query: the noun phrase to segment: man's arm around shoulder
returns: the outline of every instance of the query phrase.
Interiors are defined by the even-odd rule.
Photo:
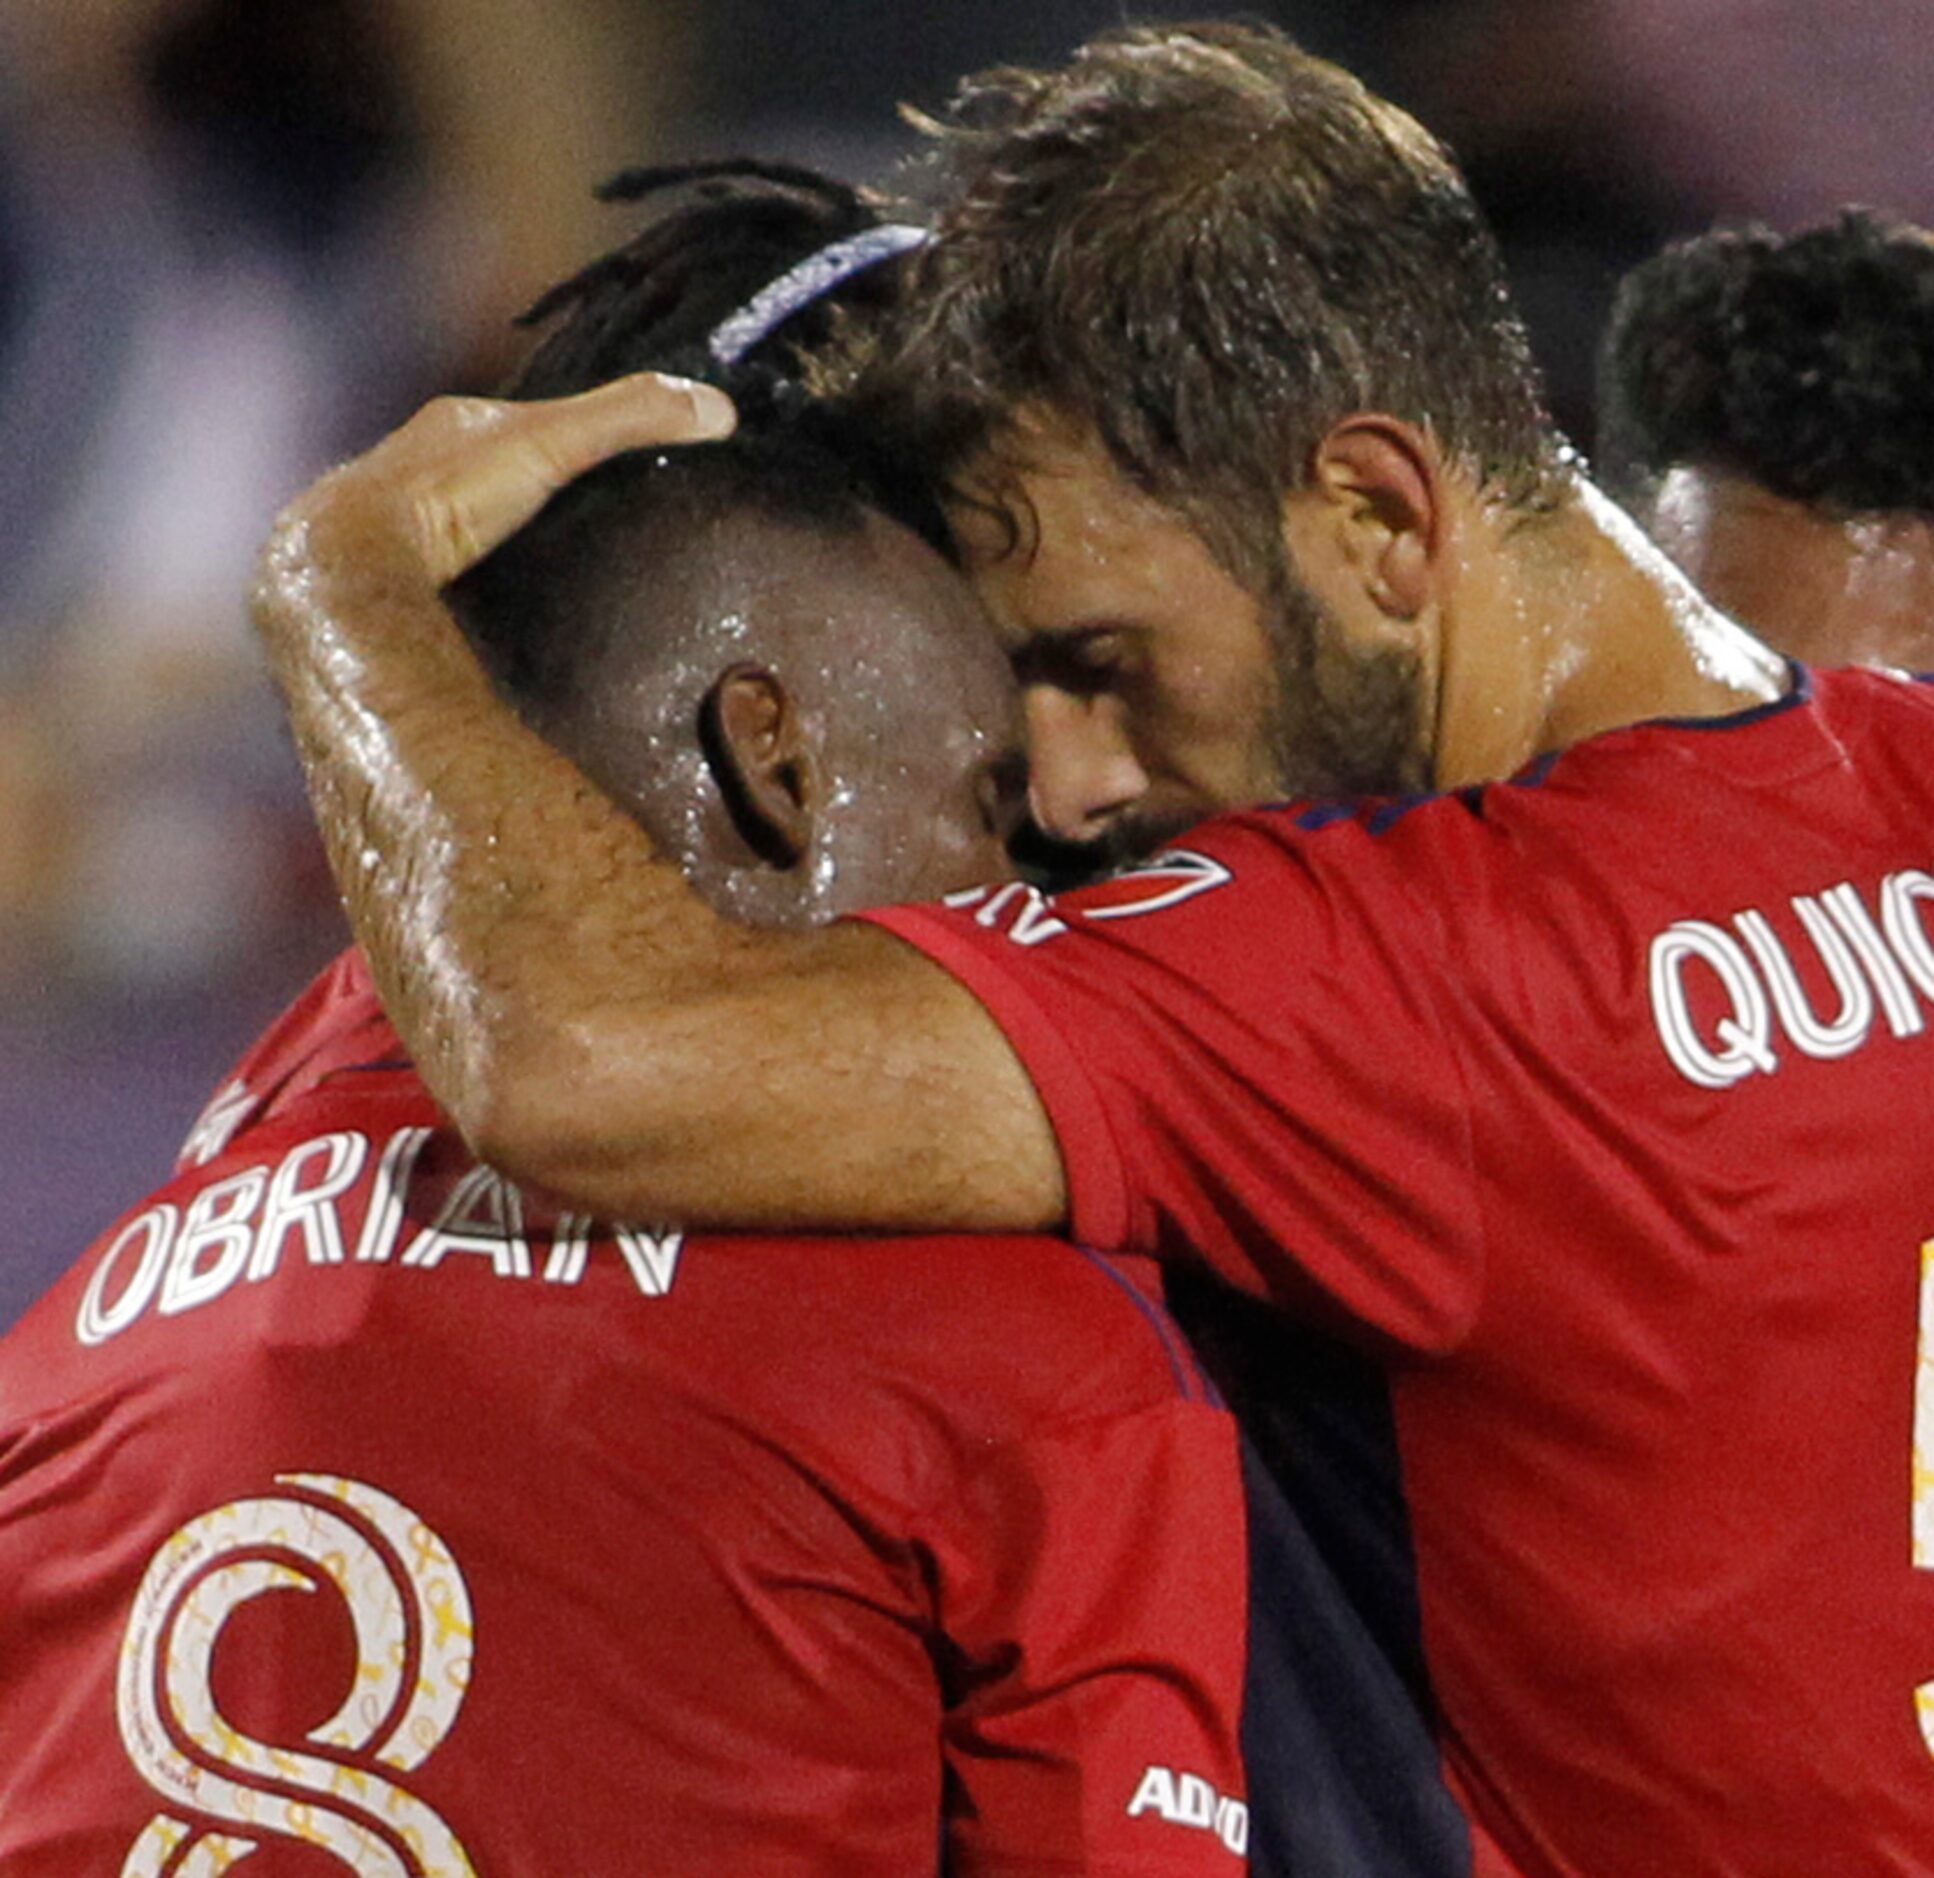
[[[571,399],[519,405],[442,399],[364,456],[327,476],[284,511],[264,556],[254,608],[290,716],[333,868],[387,1008],[439,1100],[479,1156],[519,1180],[602,1217],[861,1230],[1049,1227],[1066,1212],[1062,1165],[1044,1109],[996,1023],[948,974],[881,929],[851,923],[807,936],[745,932],[710,911],[629,819],[498,699],[441,598],[442,588],[530,518],[558,487],[619,451],[727,435],[731,406],[710,389],[643,374]]]

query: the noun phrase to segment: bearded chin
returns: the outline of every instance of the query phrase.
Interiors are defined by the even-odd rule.
[[[1286,571],[1266,610],[1276,650],[1273,689],[1249,753],[1253,796],[1220,805],[1229,808],[1317,798],[1402,795],[1430,788],[1430,771],[1421,736],[1421,666],[1413,652],[1386,647],[1363,653],[1349,647],[1339,622],[1314,594]],[[1099,837],[1081,844],[1057,840],[1030,823],[1010,846],[1025,879],[1060,892],[1111,874],[1157,853],[1218,810],[1198,802],[1139,805],[1120,814]]]
[[[1279,653],[1277,692],[1268,733],[1284,798],[1404,794],[1428,789],[1431,775],[1421,736],[1421,670],[1415,652],[1382,646],[1366,652],[1349,647],[1339,621],[1294,575],[1286,575],[1272,610]]]

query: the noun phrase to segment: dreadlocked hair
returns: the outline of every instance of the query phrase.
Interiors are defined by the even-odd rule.
[[[651,202],[658,211],[636,236],[548,290],[520,317],[517,324],[536,328],[561,319],[520,369],[505,394],[516,399],[563,396],[638,370],[668,371],[719,383],[752,418],[774,401],[789,405],[798,382],[797,350],[824,338],[839,307],[883,309],[891,293],[873,271],[858,275],[837,293],[803,308],[734,367],[722,371],[706,345],[716,328],[780,273],[815,251],[878,223],[878,207],[854,187],[799,166],[730,158],[716,162],[628,169],[598,187],[596,197],[607,202]]]
[[[518,324],[549,328],[502,394],[520,400],[569,396],[643,369],[716,383],[734,398],[740,421],[731,439],[688,450],[628,453],[600,466],[559,493],[538,517],[462,578],[451,592],[467,628],[505,690],[527,707],[566,694],[593,634],[611,529],[649,527],[668,553],[719,514],[748,511],[817,529],[858,529],[868,508],[881,510],[946,551],[948,536],[930,484],[875,442],[864,425],[807,389],[802,357],[844,324],[877,318],[893,301],[895,268],[889,262],[860,271],[796,310],[728,366],[713,357],[709,343],[717,328],[778,277],[831,244],[880,224],[881,206],[859,190],[804,167],[745,159],[627,170],[597,188],[600,200],[647,204],[649,217],[636,235],[538,297]]]
[[[803,166],[736,157],[695,164],[633,168],[613,177],[594,192],[603,201],[648,203],[654,212],[637,235],[542,294],[517,323],[550,329],[504,391],[512,399],[550,398],[580,392],[635,371],[652,370],[706,380],[729,392],[740,412],[735,451],[782,459],[795,474],[809,466],[944,548],[948,537],[925,477],[913,473],[907,453],[810,387],[807,361],[814,351],[875,322],[894,306],[899,270],[890,263],[865,268],[800,308],[729,366],[714,359],[708,343],[719,326],[783,272],[833,243],[880,224],[883,204],[867,192]]]

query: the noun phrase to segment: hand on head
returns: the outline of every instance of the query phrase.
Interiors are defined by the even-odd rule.
[[[362,546],[402,554],[436,589],[447,585],[525,524],[557,491],[603,461],[628,451],[718,440],[730,435],[737,422],[732,400],[713,386],[643,371],[574,396],[530,403],[468,397],[440,397],[364,454],[321,479],[282,511],[264,557],[257,606],[273,605],[277,590],[312,573],[324,544],[337,556]]]

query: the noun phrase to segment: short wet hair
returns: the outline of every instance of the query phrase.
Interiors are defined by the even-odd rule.
[[[864,396],[905,417],[934,460],[951,472],[996,440],[1017,405],[1040,404],[1094,430],[1129,479],[1187,518],[1236,577],[1257,588],[1280,572],[1281,500],[1308,478],[1317,444],[1334,424],[1355,411],[1381,410],[1425,427],[1486,485],[1527,506],[1552,500],[1563,455],[1493,239],[1448,151],[1405,114],[1271,27],[1222,23],[1114,29],[1087,43],[1061,71],[998,69],[966,80],[942,118],[920,120],[935,140],[935,242],[911,267],[900,319],[860,378]]]
[[[1785,236],[1758,225],[1723,228],[1676,243],[1631,271],[1620,284],[1599,357],[1596,472],[1613,495],[1646,505],[1675,464],[1727,472],[1834,516],[1901,511],[1934,516],[1934,235],[1882,213],[1849,208],[1830,222]]]

